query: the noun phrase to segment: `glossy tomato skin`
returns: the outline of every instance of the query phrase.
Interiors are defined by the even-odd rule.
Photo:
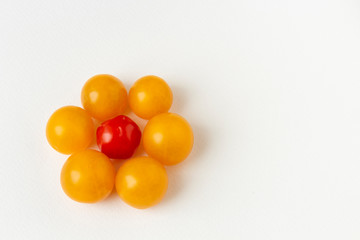
[[[101,201],[111,194],[115,180],[115,170],[109,158],[104,154],[95,150],[89,149],[77,152],[70,156],[65,163],[62,169],[60,179],[63,190],[70,198],[78,202],[87,203],[93,203]]]
[[[121,81],[117,78],[111,75],[105,74],[100,74],[94,76],[88,80],[82,88],[81,97],[82,104],[84,108],[91,116],[100,121],[104,121],[112,118],[123,113],[127,106],[127,93],[126,89]]]
[[[140,209],[148,208],[157,204],[162,200],[166,193],[168,185],[168,177],[165,168],[156,160],[149,157],[137,157],[128,160],[120,167],[116,176],[115,185],[119,196],[128,204],[133,207]]]
[[[184,118],[177,114],[173,113],[164,113],[156,116],[149,120],[143,132],[143,144],[145,152],[151,157],[159,161],[165,165],[174,165],[184,161],[191,152],[194,142],[194,137],[192,129],[189,123]]]
[[[135,114],[140,117],[144,119],[150,119],[155,116],[162,113],[167,112],[170,108],[172,104],[173,100],[173,95],[171,89],[167,83],[161,78],[156,76],[151,75],[149,76],[145,76],[137,80],[131,88],[129,92],[128,100],[130,107]]]
[[[46,128],[46,136],[49,143],[55,150],[61,153],[66,154],[71,154],[82,150],[87,148],[93,140],[94,136],[95,128],[92,120],[90,115],[83,109],[79,107],[73,106],[65,106],[55,111],[49,119]]]
[[[110,158],[115,159],[126,159],[131,157],[140,143],[141,137],[141,133],[140,129],[137,124],[128,117],[123,115],[120,115],[104,122],[98,127],[97,132],[97,144],[101,151],[105,154]]]

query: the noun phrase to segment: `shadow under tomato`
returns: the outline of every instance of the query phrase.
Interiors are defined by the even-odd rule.
[[[171,84],[175,86],[171,86],[173,94],[173,103],[169,111],[169,112],[176,113],[181,115],[182,110],[186,108],[187,102],[188,96],[187,98],[186,91],[180,86],[178,86],[174,84]]]
[[[180,194],[182,190],[186,188],[186,185],[191,183],[188,180],[183,178],[182,173],[186,171],[186,169],[191,168],[198,164],[207,164],[205,163],[201,163],[202,156],[208,146],[211,139],[207,134],[205,127],[201,125],[191,123],[194,135],[194,145],[192,151],[186,160],[176,165],[172,166],[167,166],[166,169],[168,174],[169,182],[168,189],[166,194],[163,200],[160,204],[166,204],[170,202],[174,199]]]
[[[144,150],[142,138],[141,139],[140,143],[138,147],[135,151],[132,157],[133,158],[142,156],[146,156],[145,150]]]
[[[192,167],[190,166],[186,166],[197,162],[198,161],[202,159],[201,157],[208,147],[210,143],[211,139],[206,128],[206,126],[194,123],[189,123],[191,124],[194,136],[194,143],[192,151],[189,155],[187,159],[184,160],[183,165],[187,167]]]

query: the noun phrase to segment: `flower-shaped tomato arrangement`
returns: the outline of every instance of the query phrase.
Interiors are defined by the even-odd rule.
[[[137,80],[130,90],[128,95],[122,82],[112,75],[102,74],[90,78],[85,84],[81,93],[82,108],[74,106],[65,106],[55,111],[48,121],[46,128],[46,134],[49,144],[57,151],[64,154],[71,154],[63,166],[61,173],[61,185],[65,193],[73,200],[85,203],[94,203],[102,200],[109,196],[115,186],[118,194],[123,201],[133,207],[142,209],[150,207],[161,201],[167,191],[168,181],[166,170],[163,165],[175,165],[185,160],[192,150],[194,139],[192,129],[188,122],[178,114],[168,112],[173,102],[172,90],[164,80],[156,76],[146,76]],[[148,121],[142,134],[137,124],[127,116],[123,115],[128,105],[136,115]],[[148,156],[132,157],[141,142]],[[112,163],[120,159],[126,159],[123,165],[116,171]],[[99,151],[88,148],[95,136]],[[93,118],[103,123],[95,130]]]

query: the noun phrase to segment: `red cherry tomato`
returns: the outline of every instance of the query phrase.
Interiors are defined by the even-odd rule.
[[[126,116],[120,115],[104,122],[98,127],[97,132],[97,144],[102,152],[110,158],[117,159],[126,159],[131,157],[140,143],[141,137],[141,132],[139,128],[136,123]]]

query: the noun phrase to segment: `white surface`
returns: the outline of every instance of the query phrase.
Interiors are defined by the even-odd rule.
[[[226,1],[64,1],[27,1],[1,0],[0,5],[0,112],[1,143],[0,188],[0,239],[267,239],[360,239],[360,210],[360,3],[356,0],[262,1],[258,0]],[[45,140],[45,125],[52,112],[63,105],[80,105],[80,90],[86,80],[97,73],[108,73],[119,77],[129,88],[136,79],[144,75],[153,74],[163,77],[173,89],[175,100],[172,110],[186,117],[193,126],[195,134],[195,146],[190,158],[178,166],[168,168],[170,183],[168,193],[162,204],[147,210],[136,210],[126,205],[114,194],[102,203],[91,205],[79,204],[68,199],[62,191],[59,182],[59,174],[66,157],[52,150]]]

